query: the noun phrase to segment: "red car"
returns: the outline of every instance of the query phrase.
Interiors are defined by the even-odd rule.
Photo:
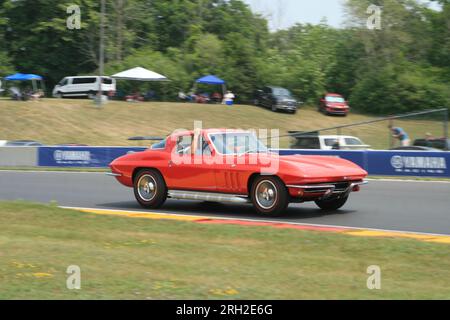
[[[324,97],[320,99],[319,107],[319,111],[325,114],[330,115],[342,115],[346,116],[348,113],[350,109],[347,102],[341,95],[333,93],[327,93]]]
[[[337,210],[345,204],[351,192],[358,191],[365,182],[366,172],[354,163],[335,157],[309,156],[283,156],[270,152],[264,144],[251,132],[239,130],[209,129],[174,133],[164,140],[146,151],[125,155],[113,161],[110,165],[111,171],[110,175],[115,176],[120,183],[134,189],[135,197],[141,206],[152,209],[160,207],[167,198],[219,202],[252,203],[258,213],[265,215],[279,215],[283,213],[290,202],[300,202],[315,201],[318,206],[325,210]]]

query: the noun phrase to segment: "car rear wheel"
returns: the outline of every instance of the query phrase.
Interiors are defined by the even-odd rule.
[[[250,193],[252,202],[257,212],[262,215],[271,216],[278,216],[284,213],[288,205],[289,201],[288,192],[283,182],[278,177],[270,176],[260,176],[253,182]]]
[[[334,198],[322,200],[316,200],[315,202],[317,206],[323,210],[330,211],[334,211],[339,209],[344,206],[348,199],[348,196],[340,198]]]
[[[154,170],[145,169],[138,172],[134,181],[134,192],[136,199],[141,206],[148,209],[154,209],[158,208],[166,201],[167,197],[167,188],[164,180],[160,173]]]

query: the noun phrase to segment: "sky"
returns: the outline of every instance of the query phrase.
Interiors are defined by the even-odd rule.
[[[344,4],[345,0],[243,0],[252,7],[253,11],[260,13],[270,21],[270,26],[271,30],[284,29],[288,28],[296,23],[307,23],[318,24],[324,16],[327,20],[328,24],[334,27],[342,27],[344,20]],[[426,0],[419,0],[422,2],[430,2]]]

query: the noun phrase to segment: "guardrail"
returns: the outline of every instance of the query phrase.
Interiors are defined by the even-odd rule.
[[[450,178],[450,152],[395,151],[372,151],[316,150],[303,150],[281,149],[282,150],[273,150],[281,155],[317,155],[343,158],[358,164],[372,175],[393,176],[409,176]],[[0,147],[0,166],[63,167],[106,168],[114,159],[131,152],[138,152],[148,149],[144,147],[55,147]]]

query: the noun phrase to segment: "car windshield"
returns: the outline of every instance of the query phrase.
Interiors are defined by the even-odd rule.
[[[273,94],[276,96],[285,96],[290,97],[291,95],[290,91],[286,89],[282,88],[273,88]]]
[[[267,148],[254,134],[250,133],[220,133],[216,134],[212,134],[210,137],[213,144],[217,151],[222,154],[229,155],[251,153],[268,152]]]
[[[338,103],[344,103],[345,101],[342,97],[332,96],[327,96],[326,99],[327,102]]]
[[[364,145],[364,143],[360,140],[356,138],[345,138],[346,145]]]

